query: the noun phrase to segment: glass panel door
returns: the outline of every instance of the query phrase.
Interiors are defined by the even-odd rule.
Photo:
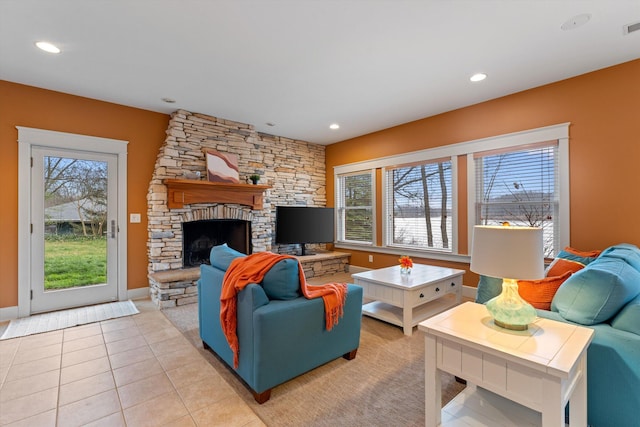
[[[56,150],[33,147],[32,186],[32,288],[31,311],[35,313],[116,300],[117,294],[116,253],[117,249],[116,198],[117,160],[115,155],[78,152],[69,150]]]

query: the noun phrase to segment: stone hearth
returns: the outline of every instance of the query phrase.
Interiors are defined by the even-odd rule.
[[[191,270],[182,272],[182,222],[204,219],[238,219],[251,221],[251,240],[254,252],[271,250],[282,253],[293,253],[296,247],[274,246],[272,231],[274,227],[275,206],[282,205],[326,206],[325,177],[325,146],[256,132],[253,126],[186,111],[178,110],[171,115],[164,143],[160,148],[147,195],[149,281],[151,298],[160,308],[197,302],[196,274]],[[265,193],[262,209],[253,209],[247,205],[214,203],[185,204],[182,208],[170,209],[167,204],[167,189],[164,179],[182,179],[198,171],[205,178],[206,164],[202,149],[208,149],[237,154],[240,179],[244,183],[249,175],[257,173],[261,176],[260,184],[270,186]],[[177,280],[164,281],[163,277],[168,275]]]

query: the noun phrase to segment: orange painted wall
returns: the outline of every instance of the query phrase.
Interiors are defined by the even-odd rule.
[[[570,122],[570,172],[571,246],[584,249],[603,248],[624,241],[640,246],[640,189],[640,59],[562,81],[402,125],[328,146],[326,150],[327,180],[327,195],[334,192],[333,166],[397,154],[557,124]],[[396,262],[396,257],[377,254],[372,264],[366,261],[366,252],[353,251],[351,264],[374,268],[386,266]],[[466,253],[467,229],[465,215],[459,223],[461,252]],[[460,190],[464,197],[459,197],[461,215],[466,213],[466,182],[462,180]],[[473,281],[465,278],[465,284],[473,284],[477,282],[472,274]],[[329,204],[333,204],[333,197],[328,197]]]
[[[147,273],[147,224],[146,213],[147,209],[146,194],[159,147],[164,140],[169,118],[167,115],[13,83],[0,80],[0,173],[2,210],[0,208],[0,269],[2,276],[0,283],[0,308],[18,306],[18,259],[17,255],[18,241],[17,229],[18,221],[18,161],[17,126],[21,126],[124,140],[128,141],[128,212],[141,213],[142,223],[128,225],[128,289],[148,286]]]

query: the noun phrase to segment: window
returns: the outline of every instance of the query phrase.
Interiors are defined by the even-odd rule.
[[[342,175],[338,175],[336,192],[337,220],[337,240],[343,242],[373,244],[374,238],[374,213],[373,209],[374,203],[374,194],[373,187],[374,179],[372,171],[367,171]]]
[[[366,244],[371,247],[366,250],[392,254],[408,254],[441,260],[468,262],[467,250],[471,247],[474,224],[496,224],[507,221],[516,225],[534,225],[544,228],[545,244],[545,256],[551,258],[570,243],[569,138],[569,122],[447,145],[341,165],[334,166],[337,233],[337,248]],[[381,245],[377,246],[376,229],[382,229]],[[376,220],[374,213],[379,210],[383,213],[381,219]],[[378,190],[376,181],[381,177],[382,184]],[[460,242],[460,230],[467,241]],[[458,182],[460,177],[466,177],[465,182]]]
[[[451,252],[452,242],[452,164],[451,159],[439,159],[419,163],[394,167],[386,169],[386,187],[385,191],[386,203],[386,245],[391,246],[399,246],[414,249],[435,249]]]
[[[476,224],[483,225],[496,225],[506,222],[516,226],[543,227],[545,257],[552,258],[559,250],[559,228],[558,141],[548,142],[491,151],[474,153],[476,190],[475,212]]]

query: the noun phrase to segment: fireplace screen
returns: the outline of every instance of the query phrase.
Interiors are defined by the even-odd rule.
[[[202,220],[198,221],[184,222],[182,226],[183,230],[183,267],[189,267],[198,266],[202,264],[209,264],[210,251],[212,247],[226,243],[230,247],[242,253],[249,254],[252,252],[251,243],[251,225],[250,221],[230,219],[217,219],[213,220]]]

